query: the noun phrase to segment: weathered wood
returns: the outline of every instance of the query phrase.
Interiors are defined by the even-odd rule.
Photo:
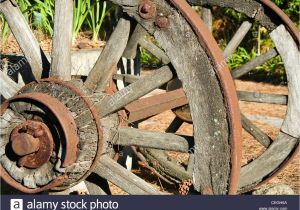
[[[99,113],[102,117],[117,110],[138,99],[143,96],[159,87],[163,84],[167,82],[173,78],[173,74],[169,67],[165,66],[157,70],[152,74],[141,79],[112,95],[107,97],[100,102],[95,105]]]
[[[244,38],[250,29],[251,29],[252,23],[251,23],[248,21],[244,21],[240,27],[230,41],[226,47],[224,51],[224,55],[225,59],[227,59],[233,54]]]
[[[53,40],[52,46],[51,65],[51,69],[50,76],[57,77],[63,80],[67,81],[71,80],[71,57],[72,37],[73,15],[73,0],[55,0],[55,10]]]
[[[87,76],[91,70],[94,66],[102,51],[102,48],[98,49],[87,49],[75,51],[72,51],[71,54],[72,69],[71,73],[72,75],[76,75]]]
[[[154,44],[154,43],[147,39],[147,37],[142,37],[139,41],[140,46],[142,47],[148,51],[157,58],[162,61],[163,64],[167,64],[170,63],[170,60],[164,51]]]
[[[136,149],[138,148],[132,147],[131,148],[133,151],[142,162],[140,165],[143,167],[147,168],[149,170],[159,178],[167,183],[172,184],[174,183],[168,179],[161,174],[154,168],[150,166],[148,161],[147,160],[141,152]]]
[[[203,5],[215,6],[219,6],[223,8],[231,8],[237,11],[242,13],[251,18],[255,18],[258,22],[267,28],[271,30],[275,28],[276,26],[276,21],[272,20],[271,17],[273,17],[269,12],[265,12],[266,8],[260,2],[251,0],[252,1],[246,0],[242,0],[238,1],[234,0],[228,0],[224,1],[216,0],[188,0],[188,2],[192,5],[202,6]]]
[[[282,118],[274,117],[259,115],[246,115],[246,117],[252,121],[256,121],[271,125],[272,126],[276,128],[280,129],[283,122],[283,119]]]
[[[8,23],[10,28],[16,39],[26,58],[31,67],[32,71],[31,79],[41,79],[43,69],[47,71],[49,68],[49,63],[39,45],[37,40],[32,32],[23,15],[19,8],[11,3],[11,1],[2,1],[0,4],[0,10],[4,15]]]
[[[191,110],[194,126],[195,150],[195,161],[193,179],[195,189],[204,194],[226,194],[228,188],[230,169],[230,150],[228,121],[224,101],[223,94],[212,64],[205,51],[201,46],[194,31],[184,18],[166,2],[161,0],[154,0],[155,4],[160,5],[160,10],[170,18],[170,26],[161,30],[155,27],[154,20],[143,20],[136,12],[138,7],[126,7],[126,12],[137,20],[148,32],[154,36],[158,44],[166,53],[176,70],[178,77],[182,82],[184,90],[187,96]]]
[[[188,104],[187,99],[182,89],[179,89],[172,91],[152,96],[143,98],[133,102],[124,107],[129,112],[128,117],[128,121],[131,122],[136,122],[150,117],[161,113],[165,111],[173,109]]]
[[[287,76],[289,93],[288,91],[288,104],[287,113],[283,124],[281,130],[286,133],[294,137],[299,138],[300,136],[300,99],[300,54],[299,47],[294,40],[290,34],[283,25],[279,25],[275,30],[270,33],[270,35],[275,45],[277,50],[281,56],[283,60]]]
[[[210,32],[213,32],[213,18],[212,13],[210,8],[205,8],[204,6],[202,9],[202,19],[204,23],[205,23],[208,28]]]
[[[130,29],[130,21],[123,18],[121,18],[118,23],[115,29],[99,57],[95,65],[89,74],[87,79],[85,82],[85,86],[91,89],[95,89],[98,87],[99,90],[104,90],[108,84],[108,82],[112,75],[113,71],[113,67],[117,65],[123,53],[128,41]]]
[[[113,77],[114,80],[122,80],[123,82],[128,83],[130,84],[135,82],[140,79],[142,78],[139,76],[132,75],[126,74],[114,74]]]
[[[247,188],[260,182],[269,175],[274,173],[282,164],[294,151],[294,150],[299,143],[299,139],[297,139],[282,132],[281,131],[277,138],[263,154],[259,157],[253,161],[243,167],[241,171],[241,176],[239,184],[239,189]]]
[[[104,155],[98,160],[98,164],[94,172],[116,185],[122,189],[126,192],[130,194],[135,194],[139,195],[148,194],[158,195],[163,194],[157,190],[149,184],[120,165],[109,157],[105,155]]]
[[[272,58],[276,57],[278,54],[278,53],[275,49],[271,49],[267,51],[267,52],[260,55],[254,59],[248,62],[240,67],[237,68],[231,71],[232,76],[236,79],[248,73],[252,70],[253,70],[258,66],[263,64]]]
[[[181,164],[181,163],[175,160],[174,160],[165,153],[166,152],[162,150],[150,149],[140,149],[142,153],[151,166],[157,171],[164,176],[173,181],[181,183],[184,180],[190,179],[192,177]]]
[[[183,120],[178,117],[175,117],[174,119],[169,126],[165,131],[167,133],[176,133],[176,132],[181,126],[184,122]]]
[[[193,147],[193,138],[188,136],[182,136],[169,133],[163,133],[143,130],[139,129],[131,128],[118,128],[118,134],[119,138],[115,143],[116,145],[131,146],[136,146],[145,148],[149,148],[166,150],[170,151],[187,152]]]
[[[89,194],[94,195],[100,194],[99,193],[100,190],[103,195],[110,195],[112,194],[110,188],[108,181],[105,179],[104,179],[97,174],[96,173],[92,173],[86,178],[85,183],[89,192]]]
[[[11,97],[17,93],[17,91],[23,86],[21,86],[12,80],[10,77],[0,70],[0,94],[7,99]]]
[[[256,126],[248,119],[245,115],[241,114],[242,120],[242,124],[244,129],[250,134],[259,142],[265,147],[268,148],[271,144],[273,142],[271,138]]]
[[[72,68],[71,73],[73,75],[87,76],[91,70],[94,66],[97,60],[101,53],[102,49],[103,48],[98,48],[100,49],[85,49],[73,51],[71,53]],[[0,54],[0,57],[8,60],[9,63],[14,63],[22,67],[17,71],[21,73],[24,80],[27,84],[30,80],[30,76],[29,78],[27,73],[31,71],[30,67],[28,63],[25,63],[25,57],[21,55],[12,55]],[[51,62],[51,57],[49,54],[45,54],[46,58]],[[9,69],[7,69],[7,65],[4,65],[4,71],[9,71]],[[3,62],[6,63],[5,59]]]
[[[94,182],[86,180],[84,181],[86,182],[84,182],[87,188],[90,195],[107,195],[107,194],[99,185]]]
[[[147,35],[147,31],[139,24],[137,24],[134,31],[131,36],[128,42],[127,46],[124,51],[123,56],[124,57],[128,59],[134,59],[136,56],[138,45],[139,40]]]
[[[195,158],[193,153],[190,153],[189,156],[188,164],[187,168],[187,172],[189,173],[192,178],[193,174],[193,170],[194,166],[195,162],[194,164],[195,160],[193,159]]]
[[[274,104],[287,105],[288,100],[288,96],[286,95],[275,94],[271,94],[256,92],[239,91],[237,92],[239,100],[242,101],[252,102],[261,103]]]

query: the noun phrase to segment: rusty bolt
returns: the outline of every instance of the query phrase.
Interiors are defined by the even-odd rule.
[[[139,14],[142,18],[146,19],[150,19],[156,16],[156,6],[152,1],[148,0],[145,0],[141,2],[138,8]]]
[[[169,17],[163,16],[161,18],[160,16],[157,20],[156,18],[155,25],[158,26],[160,28],[168,28],[170,26],[170,22],[168,18]]]
[[[159,165],[158,161],[156,160],[152,160],[151,162],[153,166],[154,167],[158,167]]]
[[[18,135],[14,135],[11,139],[11,144],[13,152],[19,156],[25,156],[33,153],[39,150],[39,139],[35,138],[31,135],[26,133],[19,133]]]

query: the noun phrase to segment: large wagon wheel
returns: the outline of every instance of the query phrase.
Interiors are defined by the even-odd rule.
[[[160,194],[160,192],[140,178],[116,163],[110,156],[111,146],[121,144],[135,145],[130,136],[144,137],[138,142],[139,146],[178,151],[182,149],[177,140],[186,146],[185,138],[172,134],[154,133],[122,127],[122,115],[119,110],[155,89],[161,87],[175,77],[180,78],[189,101],[195,126],[194,137],[191,142],[195,147],[195,169],[197,173],[193,183],[201,194],[232,194],[236,193],[240,164],[240,146],[239,142],[241,129],[237,99],[228,68],[216,65],[223,60],[216,43],[205,28],[201,21],[187,4],[180,5],[168,3],[162,0],[149,1],[129,0],[111,0],[123,8],[124,13],[96,63],[85,81],[71,79],[71,62],[70,58],[72,22],[72,0],[55,0],[55,21],[50,73],[44,67],[48,64],[37,42],[13,0],[1,0],[0,10],[4,15],[24,54],[31,67],[33,81],[21,88],[1,71],[1,94],[7,99],[1,106],[1,178],[8,184],[25,193],[36,193],[48,190],[64,190],[87,178],[92,172],[111,182],[131,194]],[[123,53],[130,35],[130,31],[137,21],[137,28],[142,26],[153,36],[166,53],[166,57],[170,62],[150,75],[111,95],[112,91],[107,87],[116,65]],[[90,192],[100,193],[96,185],[87,181]],[[180,104],[176,103],[172,108],[177,108]]]
[[[300,109],[299,98],[300,94],[299,83],[300,79],[299,42],[299,32],[288,17],[277,7],[271,2],[267,0],[255,1],[237,1],[233,0],[223,1],[206,0],[208,1],[189,0],[190,5],[205,6],[215,6],[231,8],[246,15],[249,19],[243,22],[241,26],[228,44],[224,52],[224,56],[227,60],[238,47],[250,29],[254,20],[258,21],[261,25],[267,28],[274,44],[275,48],[264,53],[240,67],[232,71],[232,76],[235,80],[246,74],[258,66],[277,56],[281,56],[283,60],[288,81],[288,95],[270,94],[255,92],[238,91],[238,96],[240,101],[252,102],[270,104],[278,104],[287,106],[287,111],[276,140],[275,141],[243,114],[241,115],[243,128],[250,134],[265,148],[261,154],[254,160],[246,164],[242,167],[239,185],[239,192],[249,191],[260,184],[264,183],[282,171],[288,162],[292,160],[299,150],[299,140],[300,134],[299,125]],[[183,177],[174,172],[175,164],[166,165],[164,160],[169,159],[165,154],[157,151],[142,150],[141,152],[149,163],[155,159],[164,167],[157,167],[157,170],[171,181],[184,181]],[[192,119],[189,113],[189,107],[185,106],[174,111],[177,116],[166,131],[169,132],[176,132],[182,124],[184,122],[192,123]],[[210,31],[212,22],[210,9],[203,9],[204,14],[203,19],[208,24]],[[169,84],[169,90],[178,90],[181,86],[180,81],[176,80]],[[225,60],[218,65],[225,65]],[[159,158],[155,155],[150,153],[160,154]],[[184,98],[183,91],[180,95]],[[178,94],[176,98],[181,98]]]

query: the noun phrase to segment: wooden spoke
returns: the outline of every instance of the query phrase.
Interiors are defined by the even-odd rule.
[[[174,119],[166,130],[165,132],[168,133],[176,133],[179,128],[180,128],[184,121],[178,117],[175,117]]]
[[[284,63],[287,76],[289,93],[288,100],[288,104],[287,113],[283,124],[281,130],[286,133],[294,137],[299,138],[300,134],[300,99],[299,101],[300,95],[300,53],[299,48],[291,35],[282,24],[280,26],[270,33],[270,35]]]
[[[245,188],[251,187],[251,185],[255,185],[260,182],[269,175],[274,173],[291,154],[299,143],[299,139],[293,137],[289,135],[285,134],[281,132],[278,137],[262,155],[258,158],[243,167],[242,167],[239,185],[239,189],[242,190]]]
[[[136,195],[149,194],[157,195],[162,194],[162,193],[157,190],[149,184],[120,165],[109,157],[105,155],[103,155],[99,160],[98,164],[95,170],[95,174],[96,173],[105,179],[106,179],[119,187],[129,194],[138,194]]]
[[[142,120],[158,114],[168,110],[169,110],[188,104],[187,99],[183,90],[184,89],[180,89],[172,91],[161,94],[140,99],[124,107],[129,112],[128,121],[130,122],[134,122]]]
[[[169,67],[165,66],[157,70],[151,75],[144,77],[141,79],[114,94],[114,95],[107,97],[100,102],[95,105],[97,109],[102,117],[107,115],[121,108],[145,95],[159,87],[173,78],[173,74]]]
[[[210,8],[207,8],[203,7],[202,10],[202,18],[204,23],[205,23],[211,33],[213,30],[213,18],[212,13]]]
[[[144,37],[139,40],[139,45],[148,51],[156,57],[161,60],[163,64],[167,64],[170,63],[170,60],[164,51],[154,44],[154,43],[147,39],[147,37]]]
[[[90,195],[107,195],[102,188],[98,185],[96,183],[85,180],[85,184],[87,188]]]
[[[138,44],[156,57],[161,60],[163,64],[167,64],[171,62],[170,61],[168,57],[164,51],[157,46],[147,38],[148,32],[139,24],[138,24],[135,29],[132,35],[124,52],[123,56],[129,59],[132,59],[136,57],[136,53],[138,45]]]
[[[157,171],[162,172],[168,177],[172,179],[172,178],[176,180],[180,180],[180,181],[189,179],[192,177],[182,165],[178,161],[174,160],[173,160],[167,155],[166,155],[165,151],[161,150],[151,149],[144,149],[143,154],[147,160],[155,160],[154,164],[152,163],[153,166]]]
[[[278,54],[278,53],[275,49],[271,49],[252,60],[242,66],[231,71],[231,73],[234,79],[236,79],[246,74],[257,67],[258,66],[263,64],[268,61],[268,60],[277,56]]]
[[[137,24],[134,31],[131,36],[129,41],[128,42],[126,49],[124,50],[123,57],[127,58],[128,59],[134,59],[136,56],[138,44],[140,39],[141,39],[147,35],[148,34],[146,30],[139,24]]]
[[[190,148],[194,147],[193,142],[193,137],[186,136],[182,136],[169,133],[163,133],[143,130],[139,129],[131,128],[118,128],[118,133],[119,139],[114,143],[118,145],[129,146],[136,146],[146,148],[162,149],[163,150],[183,152],[188,152]]]
[[[72,36],[73,16],[73,0],[55,0],[55,11],[53,39],[52,47],[51,64],[51,69],[50,76],[57,77],[61,79],[66,81],[71,80],[71,73],[72,69],[71,58]]]
[[[122,80],[123,82],[128,83],[130,84],[135,82],[140,79],[142,78],[139,76],[132,75],[126,74],[114,74],[113,77],[114,80]]]
[[[256,126],[248,119],[245,115],[241,114],[242,120],[242,125],[245,130],[250,134],[259,142],[265,147],[268,148],[271,144],[273,142],[271,138]]]
[[[12,1],[1,1],[0,6],[0,12],[3,13],[9,25],[11,30],[15,37],[27,60],[31,67],[32,73],[34,75],[31,75],[32,79],[41,79],[43,69],[47,71],[49,70],[49,62],[46,57],[44,53],[40,47],[37,40],[31,30],[20,10],[16,5],[12,4]]]
[[[195,157],[193,153],[189,154],[189,157],[187,169],[188,174],[190,174],[191,178],[193,176],[193,172],[194,164],[195,160],[194,159]]]
[[[90,195],[111,195],[111,193],[108,182],[104,179],[98,175],[94,173],[93,173],[85,180],[85,184],[88,190]]]
[[[224,55],[225,59],[229,58],[234,52],[240,44],[250,29],[251,29],[252,23],[251,23],[248,21],[244,21],[233,37],[228,44],[224,51]]]
[[[11,78],[2,71],[0,69],[0,93],[3,97],[8,99],[9,98],[13,96],[20,90],[21,86],[13,81]]]
[[[113,67],[117,65],[123,53],[128,41],[130,29],[130,21],[123,18],[121,18],[118,23],[115,29],[99,57],[95,65],[89,74],[85,82],[85,86],[91,89],[95,89],[98,87],[99,90],[104,90],[108,84],[109,80],[111,77],[114,69]]]
[[[264,93],[254,92],[238,91],[238,97],[240,101],[243,101],[261,103],[274,104],[287,105],[288,100],[288,96],[287,95],[271,94]]]
[[[60,196],[65,195],[71,195],[69,194],[73,192],[70,192],[70,189],[67,189],[63,191],[51,191],[47,193],[50,195]]]

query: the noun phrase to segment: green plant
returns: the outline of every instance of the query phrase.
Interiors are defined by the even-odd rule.
[[[143,67],[157,67],[162,65],[161,61],[146,50],[143,48],[141,48],[141,63]]]
[[[32,20],[32,26],[45,32],[50,35],[54,34],[53,33],[54,17],[54,0],[46,0],[42,1],[38,0],[32,0],[34,3],[31,9],[33,17]]]
[[[1,45],[4,45],[7,40],[8,36],[9,38],[10,33],[10,29],[8,24],[5,20],[4,16],[2,15],[0,15],[0,26],[1,30],[0,31],[1,41]]]
[[[74,4],[73,13],[74,13],[73,18],[73,39],[75,39],[82,28],[84,23],[86,20],[87,16],[89,13],[91,9],[91,0],[75,0]]]
[[[281,57],[280,56],[276,56],[268,61],[252,70],[251,73],[252,75],[256,75],[259,77],[263,77],[266,79],[263,81],[267,81],[274,82],[280,84],[286,84],[286,76],[285,71],[284,64]],[[228,63],[230,69],[234,69],[239,67],[258,56],[257,49],[254,47],[252,48],[250,53],[248,53],[246,49],[242,47],[239,47],[235,53],[229,58]],[[254,76],[253,78],[259,79]]]
[[[88,23],[92,32],[92,40],[94,41],[98,40],[101,27],[105,17],[109,12],[109,10],[107,10],[107,5],[106,1],[99,0],[95,0],[91,6],[91,8],[89,11]]]
[[[293,21],[298,27],[299,29],[300,27],[300,0],[272,0],[275,4],[281,8]]]
[[[1,44],[5,44],[11,32],[8,24],[5,19],[3,15],[0,15],[0,26],[1,30],[0,32],[1,40]],[[30,14],[30,9],[32,6],[29,0],[16,0],[16,1],[18,4],[20,11],[22,12],[25,19],[28,23],[30,21],[31,13]]]
[[[230,57],[227,62],[230,68],[230,69],[234,69],[241,66],[242,65],[255,58],[256,57],[257,57],[256,49],[254,47],[249,54],[246,49],[242,47],[238,47],[238,48],[235,53],[231,56]]]
[[[32,7],[32,5],[30,1],[28,0],[16,0],[17,3],[19,8],[22,13],[24,17],[27,22],[30,22],[31,16],[31,11],[30,11]]]

